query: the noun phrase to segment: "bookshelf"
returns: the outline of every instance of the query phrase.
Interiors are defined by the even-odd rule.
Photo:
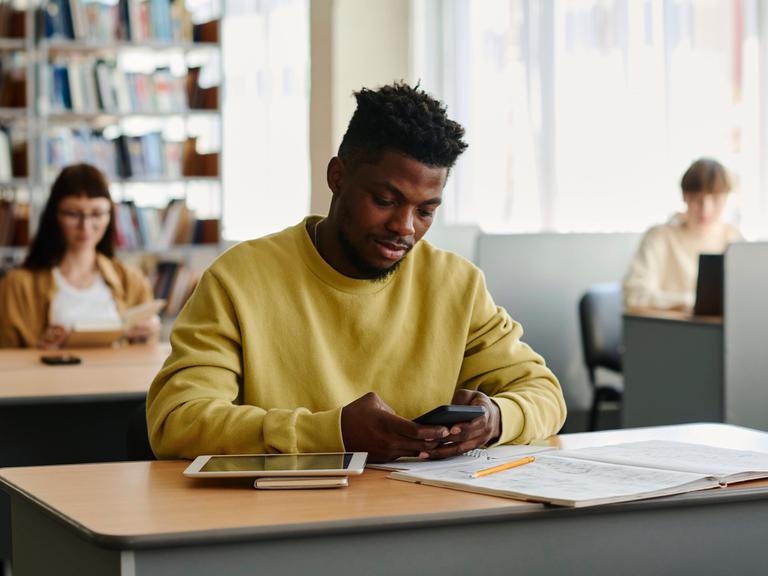
[[[115,201],[133,200],[132,185],[158,187],[154,204],[185,197],[187,188],[200,183],[212,190],[207,217],[221,217],[221,49],[219,30],[222,14],[221,5],[196,3],[196,9],[189,9],[183,0],[120,0],[109,4],[84,0],[47,0],[35,3],[28,0],[0,0],[0,54],[3,77],[12,75],[15,82],[4,82],[0,104],[0,124],[7,134],[13,127],[13,136],[25,146],[26,172],[0,173],[0,187],[25,190],[33,229],[51,183],[63,165],[86,160],[100,167],[111,179]],[[19,85],[23,85],[24,98],[19,98]],[[209,148],[201,151],[201,143]]]
[[[0,0],[0,185],[0,257],[6,262],[17,259],[34,231],[52,182],[62,167],[75,162],[91,162],[107,174],[117,209],[118,249],[156,255],[182,244],[185,249],[172,256],[182,262],[188,261],[198,242],[205,242],[207,251],[221,244],[222,185],[221,174],[223,66],[220,33],[224,2],[218,0],[117,0],[111,3],[88,0]]]

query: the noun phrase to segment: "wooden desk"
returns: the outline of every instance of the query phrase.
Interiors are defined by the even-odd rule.
[[[206,481],[185,479],[181,474],[188,461],[114,463],[0,470],[0,486],[13,497],[14,575],[55,573],[60,575],[261,574],[500,574],[615,574],[628,569],[633,573],[759,573],[764,567],[764,520],[768,511],[768,481],[668,498],[586,509],[564,509],[389,480],[385,472],[372,470],[351,479],[347,489],[300,491],[254,491],[246,480]],[[721,424],[694,425],[566,435],[552,441],[567,448],[653,438],[660,438],[768,451],[768,434]]]
[[[724,362],[722,317],[698,317],[671,311],[631,309],[625,313],[623,319],[624,352],[623,356],[624,396],[622,404],[623,425],[627,427],[650,426],[702,421],[724,422]]]
[[[147,346],[133,346],[116,349],[86,349],[68,351],[82,359],[82,364],[69,366],[46,366],[39,361],[41,351],[25,349],[18,350],[0,349],[0,465],[9,466],[104,461],[125,459],[125,433],[129,417],[144,400],[150,384],[170,351],[168,344]]]
[[[0,466],[15,466],[127,460],[126,434],[129,421],[144,400],[150,384],[170,351],[170,345],[124,346],[118,349],[87,349],[66,351],[82,358],[82,364],[70,366],[47,366],[40,362],[41,351],[32,349],[0,349]],[[0,563],[10,555],[10,533],[9,502],[7,496],[0,494]]]

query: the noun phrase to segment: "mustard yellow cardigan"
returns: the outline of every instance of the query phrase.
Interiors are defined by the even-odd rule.
[[[56,286],[51,269],[34,269],[19,268],[11,271],[0,280],[0,347],[35,347],[49,323],[50,304],[55,294]],[[118,312],[152,299],[152,291],[148,281],[141,271],[98,253],[97,258],[97,266],[105,282],[111,290]]]

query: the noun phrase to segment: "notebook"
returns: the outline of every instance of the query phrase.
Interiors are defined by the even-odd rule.
[[[638,500],[685,493],[719,487],[734,482],[768,477],[768,454],[755,452],[726,449],[703,445],[661,441],[646,441],[572,450],[556,450],[534,454],[535,461],[525,465],[473,479],[472,474],[489,467],[487,462],[464,462],[440,468],[392,472],[389,477],[393,479],[567,507],[582,507]]]
[[[724,260],[722,254],[699,254],[699,260],[694,315],[709,316],[722,316],[723,309]]]

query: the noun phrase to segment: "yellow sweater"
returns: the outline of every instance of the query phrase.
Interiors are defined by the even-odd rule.
[[[456,388],[478,389],[490,396],[500,408],[503,422],[500,443],[529,441],[556,433],[564,422],[566,410],[560,386],[540,356],[519,340],[523,329],[492,301],[480,271],[466,260],[420,241],[390,278],[379,282],[349,278],[335,271],[316,252],[303,223],[277,234],[241,244],[222,255],[207,271],[176,322],[171,338],[172,352],[150,388],[147,411],[151,445],[158,458],[191,457],[202,454],[340,451],[344,449],[340,423],[341,407],[373,390],[402,417],[411,419],[441,404],[449,403]]]

